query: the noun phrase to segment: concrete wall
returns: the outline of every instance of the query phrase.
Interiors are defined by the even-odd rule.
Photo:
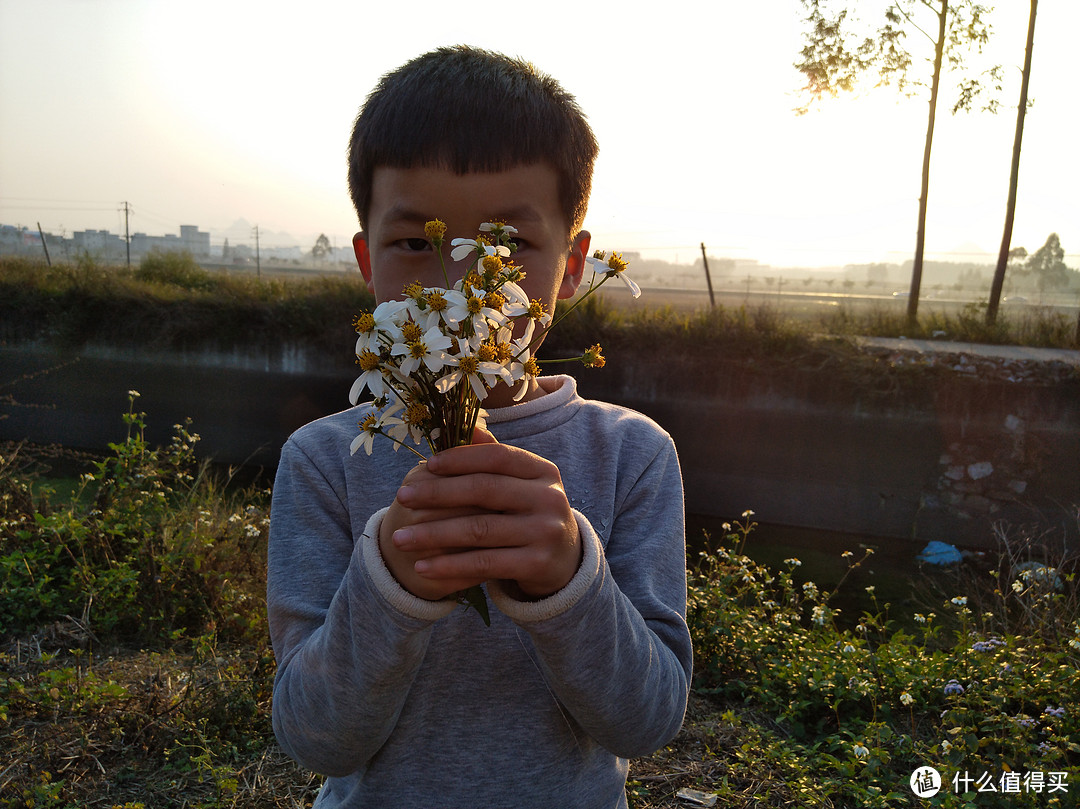
[[[926,541],[933,539],[969,546],[992,545],[991,525],[997,520],[1075,535],[1080,494],[1080,396],[1076,385],[1041,386],[997,384],[928,376],[926,384],[897,390],[838,378],[835,371],[765,370],[743,364],[671,358],[658,353],[652,357],[612,357],[604,370],[577,372],[583,395],[623,404],[652,416],[674,436],[683,466],[688,512],[730,519],[751,508],[762,522]],[[315,417],[348,407],[347,392],[355,372],[352,365],[290,346],[280,350],[154,354],[98,347],[65,354],[43,346],[0,346],[0,394],[11,394],[16,404],[0,404],[0,438],[96,449],[124,438],[128,390],[140,391],[137,408],[148,413],[150,441],[166,443],[173,424],[191,416],[203,452],[223,462],[275,466],[281,444],[292,430]]]

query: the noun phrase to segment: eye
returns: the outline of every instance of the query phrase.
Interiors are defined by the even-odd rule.
[[[518,237],[511,237],[509,240],[512,252],[516,252],[525,249],[529,246],[529,243],[523,239]]]
[[[401,239],[398,243],[402,248],[411,252],[422,252],[431,249],[431,245],[426,239],[418,237]]]

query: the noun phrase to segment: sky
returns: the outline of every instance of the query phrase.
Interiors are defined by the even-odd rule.
[[[411,2],[222,0],[0,0],[0,223],[67,233],[88,229],[124,230],[122,202],[131,204],[130,231],[162,236],[190,223],[216,235],[242,219],[284,244],[286,233],[307,250],[321,232],[343,247],[357,228],[345,180],[345,146],[356,111],[381,75],[433,47],[466,43],[527,58],[577,97],[601,143],[586,226],[596,246],[685,264],[696,260],[704,241],[710,255],[810,267],[909,259],[914,251],[928,96],[907,99],[887,87],[821,103],[800,117],[802,77],[794,67],[803,43],[803,14],[798,0],[674,0],[626,7],[590,0]],[[962,262],[997,252],[1001,243],[1029,4],[1002,0],[992,16],[995,32],[983,59],[1006,65],[1001,112],[950,115],[951,87],[944,89],[933,146],[927,232],[927,257]],[[1039,12],[1013,244],[1035,251],[1056,231],[1073,267],[1080,267],[1080,158],[1075,142],[1080,110],[1074,42],[1080,27],[1080,2],[1043,0]],[[875,22],[879,0],[860,0],[859,14]],[[929,67],[918,63],[915,75],[929,77]]]

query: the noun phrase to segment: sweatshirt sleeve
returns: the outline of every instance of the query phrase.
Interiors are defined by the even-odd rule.
[[[278,665],[273,694],[272,723],[280,746],[302,766],[327,775],[344,775],[362,768],[393,730],[411,685],[424,658],[433,622],[454,608],[453,602],[425,602],[397,588],[382,564],[377,547],[379,513],[357,517],[367,521],[359,541],[355,541],[342,472],[319,468],[292,437],[283,448],[273,493],[268,564],[267,601],[271,638]]]
[[[539,602],[516,602],[499,587],[488,588],[497,607],[529,633],[547,682],[576,721],[598,742],[616,755],[628,758],[646,755],[660,748],[678,733],[684,716],[692,668],[692,646],[686,623],[686,567],[682,481],[674,446],[667,436],[641,473],[623,493],[606,543],[583,514],[577,514],[582,541],[586,543],[582,567],[565,590]]]

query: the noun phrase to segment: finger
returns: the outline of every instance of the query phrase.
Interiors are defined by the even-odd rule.
[[[402,506],[405,512],[399,521],[410,524],[418,524],[469,516],[484,513],[484,510],[471,506],[465,506],[445,508],[427,508],[415,509]]]
[[[492,579],[513,579],[516,573],[528,564],[530,556],[527,550],[500,548],[454,554],[444,554],[419,559],[415,564],[414,568],[417,574],[425,578],[447,582],[485,582]]]
[[[427,470],[433,474],[443,476],[488,472],[526,479],[558,476],[558,468],[546,459],[520,448],[495,442],[459,446],[440,452],[427,461]]]
[[[474,583],[495,580],[514,581],[528,596],[545,597],[562,589],[571,578],[576,567],[568,570],[562,570],[532,548],[498,548],[432,556],[417,560],[414,565],[414,572],[423,579],[462,589]]]
[[[499,443],[493,434],[484,428],[480,427],[475,427],[473,432],[471,445],[475,445],[492,443],[497,444]]]
[[[568,512],[567,499],[558,476],[540,480],[530,480],[503,474],[477,473],[437,477],[404,485],[397,492],[397,502],[407,508],[418,510],[469,507],[479,511],[523,514],[550,511]]]
[[[509,518],[503,515],[487,513],[476,513],[470,515],[454,517],[446,520],[419,522],[403,526],[393,532],[392,541],[398,550],[411,553],[426,553],[430,551],[453,552],[477,548],[503,546],[520,543],[524,538],[522,531],[515,532],[513,524],[508,522]]]
[[[436,520],[402,526],[392,533],[392,540],[396,548],[404,552],[427,552],[433,550],[456,552],[480,548],[502,548],[527,546],[552,547],[565,542],[562,538],[571,534],[568,523],[553,514],[530,514],[526,516],[484,512],[440,520]]]

